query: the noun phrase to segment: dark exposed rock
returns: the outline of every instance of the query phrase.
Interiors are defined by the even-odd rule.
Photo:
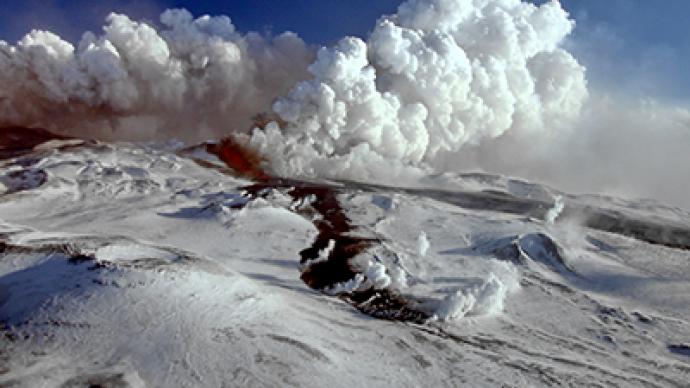
[[[426,322],[432,315],[415,306],[418,302],[408,297],[403,296],[388,289],[380,290],[370,289],[363,291],[358,291],[351,293],[342,295],[341,298],[353,304],[359,311],[376,318],[390,320],[420,323]]]
[[[268,174],[263,170],[262,165],[263,160],[257,152],[244,145],[232,137],[227,137],[216,144],[210,143],[206,145],[206,151],[215,155],[239,175],[258,180],[266,180],[270,178]]]
[[[122,373],[103,373],[99,374],[90,374],[74,377],[65,382],[61,386],[61,388],[124,388],[131,387],[131,384],[125,379],[125,375]]]
[[[683,356],[690,357],[690,344],[672,344],[667,346],[668,350],[673,353],[679,355]]]
[[[66,136],[57,134],[41,128],[9,127],[0,128],[0,160],[14,157],[31,152],[36,146],[51,140],[66,140],[71,138]]]
[[[300,260],[303,270],[300,278],[311,288],[321,290],[352,279],[361,271],[351,263],[354,258],[382,242],[376,238],[356,236],[356,231],[337,197],[340,192],[339,188],[335,186],[296,181],[276,179],[268,180],[243,188],[251,197],[260,197],[266,194],[268,190],[284,188],[294,201],[304,201],[308,198],[312,199],[309,203],[311,208],[322,216],[313,222],[319,232],[312,245],[300,251]],[[372,289],[356,291],[340,294],[341,299],[347,301],[360,311],[373,317],[390,320],[422,322],[430,318],[429,314],[415,307],[413,300],[387,289],[377,290]],[[332,244],[325,261],[320,255]]]

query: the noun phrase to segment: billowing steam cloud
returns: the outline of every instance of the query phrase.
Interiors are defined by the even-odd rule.
[[[313,52],[294,33],[285,33],[273,38],[266,38],[254,33],[240,35],[226,16],[194,18],[185,10],[169,10],[161,15],[162,30],[158,31],[149,25],[133,21],[124,15],[110,14],[102,36],[86,32],[77,48],[50,32],[33,30],[14,46],[0,42],[0,125],[38,126],[82,136],[102,138],[151,138],[162,129],[166,135],[192,139],[213,136],[250,125],[252,115],[269,109],[273,100],[288,90],[298,81],[307,77],[306,67],[314,58]]]
[[[410,0],[401,5],[397,14],[381,18],[367,42],[347,36],[333,48],[322,48],[313,64],[313,54],[298,37],[290,32],[268,40],[256,34],[239,35],[227,17],[202,17],[195,20],[186,10],[167,10],[161,17],[161,31],[118,14],[109,15],[102,37],[87,32],[76,49],[50,32],[33,31],[14,46],[0,42],[0,81],[4,85],[0,99],[0,124],[32,125],[99,137],[149,137],[157,130],[191,139],[244,128],[254,114],[270,110],[272,100],[283,95],[272,108],[287,125],[281,132],[274,126],[265,133],[257,132],[252,141],[275,160],[274,167],[281,173],[343,176],[354,175],[358,158],[386,160],[401,166],[416,166],[433,161],[439,151],[456,151],[464,144],[498,136],[506,131],[554,127],[576,116],[587,94],[583,68],[559,44],[574,26],[556,0],[539,7],[516,0]]]
[[[198,140],[238,131],[242,140],[261,153],[275,174],[395,182],[429,171],[465,171],[475,169],[540,179],[574,191],[608,191],[636,196],[652,196],[690,207],[690,180],[684,178],[690,165],[690,111],[608,97],[595,88],[588,91],[584,68],[561,46],[575,25],[556,0],[538,6],[519,0],[406,0],[394,15],[380,17],[367,41],[347,36],[333,47],[312,50],[292,32],[272,37],[236,32],[228,17],[193,17],[184,10],[167,10],[161,17],[161,29],[115,14],[111,15],[101,37],[87,32],[76,49],[50,32],[34,31],[13,46],[0,41],[0,125],[38,126],[82,136],[110,139],[149,139],[158,136]],[[268,112],[276,121],[247,133],[253,115]]]
[[[476,143],[485,138],[497,137],[508,131],[538,132],[546,128],[556,128],[577,117],[587,94],[584,70],[570,54],[558,46],[574,26],[556,0],[539,7],[516,0],[410,0],[400,6],[397,14],[380,19],[367,42],[351,37],[344,38],[334,48],[321,48],[317,60],[308,68],[314,78],[296,85],[287,96],[278,100],[272,108],[287,124],[282,131],[276,124],[254,134],[252,142],[274,161],[273,166],[280,174],[300,174],[337,177],[379,178],[408,167],[433,165],[441,152],[456,152],[466,143]]]

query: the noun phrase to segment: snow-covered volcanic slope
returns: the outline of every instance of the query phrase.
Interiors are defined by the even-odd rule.
[[[687,213],[646,202],[633,202],[601,197],[569,196],[539,185],[481,174],[431,176],[408,190],[345,182],[252,182],[237,177],[201,149],[179,152],[175,147],[90,143],[62,139],[4,156],[0,170],[0,386],[326,386],[536,386],[540,385],[687,386],[690,376],[690,226]]]

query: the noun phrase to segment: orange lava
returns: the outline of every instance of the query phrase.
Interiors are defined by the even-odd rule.
[[[207,145],[207,151],[217,156],[229,167],[236,171],[239,175],[260,181],[265,181],[271,178],[261,167],[263,160],[258,153],[239,143],[231,137],[227,137],[218,144],[211,144]]]

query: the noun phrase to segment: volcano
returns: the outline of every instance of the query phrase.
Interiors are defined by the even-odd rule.
[[[539,184],[483,174],[429,176],[416,187],[395,187],[348,181],[298,180],[273,177],[259,169],[260,161],[228,142],[182,149],[165,146],[73,141],[69,147],[52,146],[67,139],[42,130],[19,130],[2,134],[5,159],[0,162],[0,182],[14,188],[11,177],[43,175],[31,185],[0,193],[0,383],[23,386],[49,385],[82,386],[278,385],[321,386],[339,376],[340,385],[525,385],[597,384],[682,386],[687,379],[688,306],[690,302],[688,215],[674,208],[596,196],[570,195]],[[432,187],[434,179],[443,179],[444,190]]]

